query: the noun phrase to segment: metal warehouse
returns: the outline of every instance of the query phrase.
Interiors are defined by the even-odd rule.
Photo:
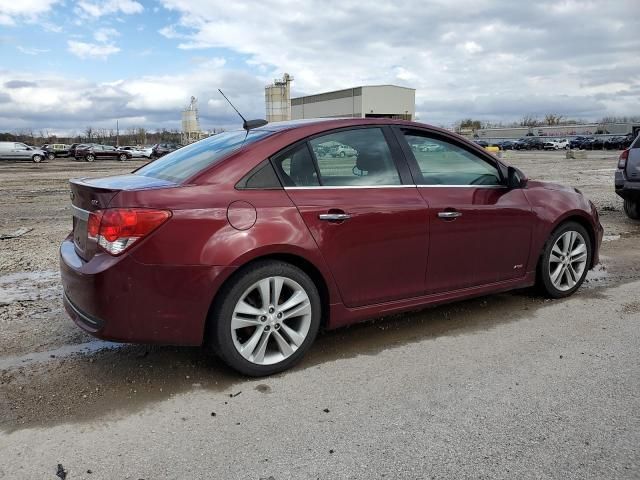
[[[374,85],[370,86],[362,86],[341,90],[300,97],[291,99],[291,119],[297,119],[339,117],[368,118],[390,118],[410,120],[415,120],[415,89],[392,85]]]

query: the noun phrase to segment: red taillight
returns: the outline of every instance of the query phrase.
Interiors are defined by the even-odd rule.
[[[629,153],[629,149],[625,149],[627,150],[622,151],[619,157],[618,162],[618,169],[625,169]]]
[[[136,208],[114,208],[112,209],[100,210],[90,213],[87,228],[88,236],[96,239],[98,244],[106,251],[114,256],[122,253],[138,240],[146,236],[156,229],[171,217],[171,211]]]

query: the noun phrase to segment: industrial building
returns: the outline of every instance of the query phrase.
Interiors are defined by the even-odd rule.
[[[202,131],[200,127],[198,109],[196,97],[192,96],[189,104],[182,112],[182,121],[181,144],[186,145],[207,137],[207,133]]]
[[[287,73],[284,73],[283,78],[274,80],[273,84],[265,87],[266,120],[271,123],[272,122],[291,120],[291,108],[290,85],[294,78]]]
[[[291,99],[291,119],[324,118],[335,117],[370,118],[390,118],[410,120],[415,120],[415,89],[392,85],[375,85],[371,86],[362,86],[341,90],[300,97]]]

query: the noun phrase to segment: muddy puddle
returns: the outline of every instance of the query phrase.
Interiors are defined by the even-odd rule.
[[[15,302],[32,301],[56,299],[60,296],[61,289],[59,280],[60,276],[58,270],[46,270],[48,271],[21,272],[4,275],[0,275],[0,305],[8,305]]]

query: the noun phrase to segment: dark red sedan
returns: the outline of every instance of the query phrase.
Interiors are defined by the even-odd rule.
[[[247,375],[266,375],[291,367],[309,349],[320,327],[331,329],[381,315],[538,284],[548,296],[556,298],[572,294],[581,285],[588,270],[596,264],[603,231],[594,205],[575,188],[528,180],[520,170],[506,165],[473,143],[450,132],[419,123],[380,119],[344,119],[285,122],[216,135],[171,153],[129,175],[95,179],[72,179],[73,231],[60,247],[65,308],[78,326],[100,338],[129,342],[211,346],[227,364]],[[331,156],[336,147],[350,154]]]

